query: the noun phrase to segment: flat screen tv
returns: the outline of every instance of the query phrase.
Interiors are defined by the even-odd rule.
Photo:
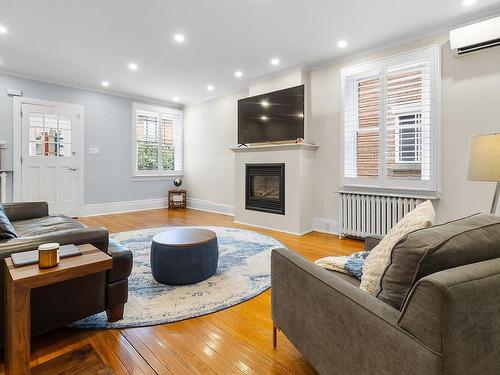
[[[238,144],[244,144],[271,142],[294,141],[298,138],[304,138],[304,85],[294,87],[269,93],[239,100],[238,103]]]

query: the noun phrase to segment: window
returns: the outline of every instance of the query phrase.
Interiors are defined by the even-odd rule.
[[[133,128],[132,132],[133,142],[133,164],[134,168],[133,172],[133,176],[138,177],[157,177],[182,174],[182,112],[175,109],[143,105],[135,102],[132,107],[133,119]]]
[[[29,156],[72,157],[71,146],[71,118],[54,114],[50,114],[34,112],[29,112]]]
[[[422,113],[415,113],[413,114],[398,115],[396,123],[395,140],[395,161],[400,164],[411,163],[422,163],[422,132],[421,121]]]
[[[438,133],[437,106],[439,83],[436,79],[439,73],[437,46],[432,46],[420,50],[373,62],[342,69],[343,95],[342,115],[343,129],[343,179],[345,187],[372,187],[386,189],[400,189],[438,191],[437,165],[438,153],[436,138]]]

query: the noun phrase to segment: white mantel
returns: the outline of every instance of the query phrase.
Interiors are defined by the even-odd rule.
[[[230,149],[234,152],[235,180],[235,222],[260,227],[272,229],[299,235],[307,233],[313,230],[313,180],[315,152],[319,147],[315,145],[301,143],[303,144],[286,144],[264,145],[235,148]],[[285,215],[246,210],[245,205],[246,164],[256,164],[259,163],[285,163]]]
[[[286,144],[270,144],[251,146],[247,147],[231,148],[231,152],[232,151],[236,153],[247,152],[253,152],[272,151],[295,150],[307,150],[316,151],[319,147],[313,144],[301,143],[288,143]]]

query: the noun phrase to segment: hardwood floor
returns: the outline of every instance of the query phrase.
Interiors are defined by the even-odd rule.
[[[281,332],[278,337],[278,347],[275,351],[272,346],[272,324],[270,312],[271,291],[269,290],[255,298],[225,310],[189,320],[157,326],[117,330],[77,330],[62,328],[32,340],[32,367],[61,355],[90,344],[105,364],[117,374],[315,374],[314,370]],[[362,248],[362,242],[351,240],[339,240],[336,236],[314,232],[301,236],[296,236],[274,231],[234,224],[230,216],[216,214],[193,210],[174,210],[161,209],[129,213],[83,218],[79,220],[89,226],[106,226],[111,233],[142,228],[166,226],[201,225],[231,226],[250,229],[272,236],[307,258],[313,260],[323,256],[349,254]]]

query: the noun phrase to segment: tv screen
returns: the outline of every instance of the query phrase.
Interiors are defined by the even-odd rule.
[[[304,85],[299,86],[239,100],[238,103],[238,144],[273,142],[294,140],[304,137]]]

